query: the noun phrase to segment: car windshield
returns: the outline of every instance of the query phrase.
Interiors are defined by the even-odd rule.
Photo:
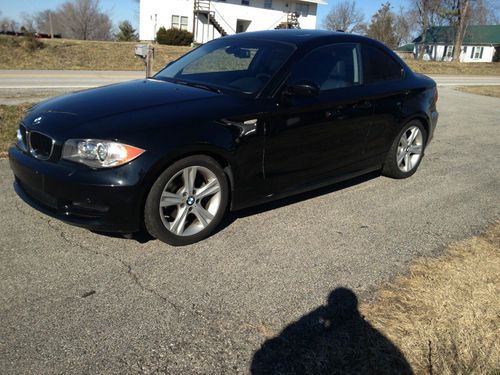
[[[294,51],[294,46],[287,44],[269,41],[229,38],[223,38],[203,45],[169,65],[157,74],[154,78],[218,91],[226,89],[252,95],[257,94],[282,66]]]

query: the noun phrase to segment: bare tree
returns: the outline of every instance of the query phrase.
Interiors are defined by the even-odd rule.
[[[461,49],[470,16],[471,0],[456,0],[455,4],[453,8],[456,14],[454,25],[455,31],[454,45],[453,54],[453,61],[459,61],[460,59]]]
[[[66,26],[66,30],[70,37],[86,40],[90,39],[95,40],[107,40],[111,38],[112,23],[108,15],[101,11],[99,0],[74,0],[63,3],[59,9],[58,14],[61,20]]]
[[[425,53],[427,30],[434,26],[440,26],[445,22],[442,13],[442,0],[410,0],[410,17],[415,20],[417,26],[416,28],[422,37],[421,38],[419,49],[417,52],[417,57],[422,59]]]
[[[2,17],[0,20],[0,27],[1,31],[6,32],[13,32],[17,31],[19,26],[17,22],[15,20],[8,17]]]
[[[470,25],[491,25],[500,23],[500,0],[476,0],[471,3],[470,20]]]
[[[21,12],[21,27],[23,28],[30,33],[33,33],[37,31],[35,19],[27,13],[23,12],[22,14]]]
[[[365,17],[363,12],[358,8],[355,0],[342,0],[335,5],[328,13],[323,22],[324,27],[329,30],[342,30],[348,32],[362,32],[365,26],[364,21]]]
[[[410,43],[412,39],[413,31],[415,28],[415,23],[411,12],[402,8],[400,8],[398,13],[394,13],[394,35],[396,36],[397,46],[400,46],[407,43]]]

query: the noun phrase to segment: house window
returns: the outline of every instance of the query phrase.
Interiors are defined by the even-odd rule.
[[[175,28],[183,30],[188,30],[188,17],[175,15],[172,15],[172,28]]]
[[[453,57],[454,46],[447,46],[447,48],[446,57],[449,58]]]
[[[268,9],[272,9],[272,0],[264,0],[264,8]]]
[[[483,51],[484,47],[476,47],[474,51],[474,57],[472,58],[477,59],[481,59],[483,55]]]
[[[297,3],[296,6],[296,12],[300,14],[303,17],[307,17],[309,13],[309,4],[301,3]]]
[[[241,4],[244,5],[249,6],[250,4],[250,0],[241,0]]]

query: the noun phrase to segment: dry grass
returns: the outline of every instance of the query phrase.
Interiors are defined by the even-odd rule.
[[[64,39],[48,40],[43,40],[43,48],[31,49],[31,44],[21,38],[0,36],[0,69],[48,69],[55,70],[59,69],[72,70],[143,70],[143,62],[138,58],[134,57],[133,50],[135,42],[107,42],[68,40]],[[415,72],[430,74],[467,75],[500,75],[500,63],[470,63],[464,64],[444,62],[433,62],[406,60]],[[164,66],[167,62],[177,58],[189,51],[191,47],[183,47],[155,45],[155,65],[153,70],[157,70]]]
[[[361,311],[372,325],[382,332],[400,348],[416,373],[423,374],[500,374],[500,221],[495,226],[483,235],[451,245],[446,255],[436,259],[422,259],[412,266],[409,276],[403,277],[389,287],[381,291],[376,303],[362,306]]]
[[[6,156],[8,147],[14,143],[16,138],[16,132],[20,121],[25,114],[27,109],[33,104],[24,104],[20,105],[0,105],[0,158]]]
[[[43,40],[44,47],[34,50],[26,47],[26,41],[20,38],[0,36],[0,69],[25,69],[76,70],[144,70],[144,64],[142,60],[134,56],[134,48],[135,42],[112,42],[84,41],[60,39],[50,40]],[[189,51],[191,47],[166,46],[156,45],[155,50],[155,63],[154,70],[158,70],[168,62],[179,57]]]
[[[493,75],[497,76],[500,75],[500,63],[466,63],[425,61],[424,61],[409,59],[404,61],[416,72],[425,74],[444,75]]]
[[[462,91],[468,93],[493,97],[500,98],[500,86],[461,86],[456,88],[458,89],[456,90]]]

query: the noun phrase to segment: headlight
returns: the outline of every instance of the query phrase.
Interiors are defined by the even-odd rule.
[[[81,163],[93,168],[105,168],[119,166],[131,161],[146,151],[129,145],[110,141],[91,139],[71,139],[66,141],[63,147],[62,154],[63,159],[69,160]]]

